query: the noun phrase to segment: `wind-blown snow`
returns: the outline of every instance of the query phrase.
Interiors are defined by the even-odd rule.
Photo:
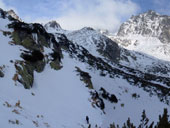
[[[45,127],[45,121],[52,127],[68,127],[72,126],[73,127],[78,128],[82,125],[87,125],[85,119],[87,115],[91,118],[90,122],[93,126],[96,124],[101,124],[102,120],[101,110],[97,109],[94,109],[88,99],[90,98],[90,94],[85,86],[76,75],[75,68],[76,65],[81,67],[81,64],[77,65],[75,61],[71,60],[65,55],[65,59],[63,61],[63,68],[59,71],[54,70],[48,65],[42,73],[35,73],[34,75],[35,79],[33,87],[31,90],[25,90],[18,82],[16,87],[11,77],[14,72],[10,72],[11,76],[6,72],[7,77],[2,78],[0,79],[1,87],[0,99],[4,99],[0,101],[0,108],[9,112],[3,114],[3,120],[0,121],[2,127],[3,126],[10,127],[11,124],[8,124],[8,120],[14,120],[16,119],[20,121],[21,125],[20,127],[28,128],[31,127],[35,127],[33,121],[37,121],[39,126]],[[19,99],[23,108],[18,112],[22,113],[17,115],[11,112],[16,108],[14,107],[6,109],[3,105],[6,101],[10,104],[13,104],[15,107],[15,104]],[[36,117],[38,115],[43,115],[43,121]],[[34,97],[31,93],[35,93]]]
[[[147,54],[156,58],[161,59],[166,61],[170,61],[170,45],[168,44],[163,44],[158,38],[154,37],[145,37],[141,35],[129,35],[127,36],[122,36],[124,37],[118,36],[111,36],[110,38],[115,41],[121,46],[129,50],[133,50],[139,52]]]
[[[105,41],[103,38],[105,37],[99,33],[92,28],[84,27],[86,28],[84,28],[80,30],[74,31],[67,33],[66,34],[67,38],[77,44],[82,46],[87,49],[88,49],[89,52],[93,55],[97,57],[102,57],[97,50],[98,43],[104,43],[104,46],[106,46]]]

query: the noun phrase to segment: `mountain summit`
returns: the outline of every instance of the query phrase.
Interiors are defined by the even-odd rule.
[[[118,36],[124,36],[129,35],[136,34],[149,37],[156,37],[163,43],[170,43],[170,37],[169,39],[170,31],[170,16],[162,15],[159,14],[155,12],[150,10],[151,11],[145,12],[147,13],[140,14],[136,16],[132,16],[128,21],[122,24],[118,32]]]
[[[47,31],[53,32],[56,31],[54,32],[58,31],[62,31],[63,30],[60,25],[61,24],[59,24],[54,20],[52,21],[51,21],[45,24],[44,27]]]
[[[11,9],[12,10],[7,11],[7,13],[15,19],[20,20],[18,21],[22,21],[19,17],[15,12],[15,11]]]
[[[140,14],[136,16],[133,16],[127,21],[121,25],[119,30],[117,34],[117,36],[112,36],[111,38],[122,46],[130,50],[134,50],[140,52],[145,53],[154,57],[165,60],[170,60],[170,34],[170,16],[165,15],[161,15],[155,12],[150,10],[148,12]]]

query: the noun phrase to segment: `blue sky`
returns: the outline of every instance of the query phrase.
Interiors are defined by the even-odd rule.
[[[163,14],[170,15],[170,10],[169,12],[170,8],[170,0],[131,0],[136,3],[140,6],[141,10],[139,11],[144,12],[148,10],[153,10],[161,14]]]
[[[164,14],[170,15],[170,0],[0,0],[0,8],[7,10],[11,8],[15,10],[21,19],[22,19],[27,22],[37,22],[44,23],[50,20],[57,20],[61,25],[64,29],[68,29],[72,30],[75,29],[79,29],[85,26],[89,26],[97,28],[103,28],[108,29],[112,31],[116,31],[119,27],[121,23],[125,21],[132,15],[134,15],[140,13],[145,12],[148,10],[154,10],[159,13]]]

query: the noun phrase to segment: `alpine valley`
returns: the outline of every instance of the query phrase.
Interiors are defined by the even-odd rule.
[[[25,23],[17,16],[13,10],[7,11],[0,9],[0,128],[93,128],[170,128],[170,124],[168,116],[168,111],[170,114],[170,17],[165,15],[161,15],[153,11],[149,11],[137,16],[133,16],[126,22],[121,25],[119,30],[116,35],[104,33],[89,27],[74,31],[63,30],[55,20],[43,25],[36,23]]]

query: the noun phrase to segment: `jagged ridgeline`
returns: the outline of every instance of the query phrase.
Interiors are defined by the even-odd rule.
[[[21,55],[19,56],[24,59],[22,60],[16,60],[14,63],[16,69],[16,73],[13,78],[14,81],[18,81],[23,84],[26,89],[30,89],[33,85],[34,77],[34,71],[38,72],[42,72],[46,64],[49,63],[53,69],[57,70],[61,68],[62,68],[61,62],[61,58],[63,57],[61,49],[58,42],[55,39],[53,35],[46,32],[42,25],[38,24],[29,24],[22,22],[19,21],[13,18],[5,12],[2,10],[0,10],[2,19],[3,18],[8,18],[11,22],[12,23],[8,24],[8,28],[14,30],[11,32],[7,31],[3,31],[4,36],[8,36],[13,40],[9,43],[12,45],[19,45],[24,47],[26,49],[21,51]],[[50,48],[51,49],[51,53],[45,53],[44,49],[46,48]],[[1,72],[1,76],[3,76],[2,74]]]
[[[115,57],[115,55],[112,56],[110,53],[114,53],[115,49],[116,48],[111,46],[113,45],[109,45],[109,48],[110,52],[106,51],[109,49],[103,49],[103,47],[102,46],[100,51],[100,48],[98,51],[103,52],[101,55],[107,58],[107,60],[97,57],[92,54],[86,49],[80,45],[76,44],[75,44],[67,39],[67,37],[63,34],[55,34],[57,39],[59,42],[62,48],[64,49],[69,53],[70,57],[75,58],[84,63],[88,64],[90,69],[95,69],[99,71],[100,72],[100,76],[104,77],[108,76],[113,79],[117,77],[117,78],[122,77],[128,81],[131,85],[139,87],[143,89],[151,95],[152,95],[156,94],[159,98],[162,101],[168,104],[169,104],[170,92],[169,86],[170,80],[168,77],[163,77],[152,74],[146,73],[141,72],[143,71],[138,70],[119,64],[119,56]],[[109,44],[114,43],[116,42],[109,42]],[[113,65],[108,63],[113,62]],[[115,50],[119,52],[121,51],[117,50]],[[161,86],[164,85],[166,86]]]
[[[122,24],[118,32],[119,37],[120,36],[123,36],[133,34],[139,34],[145,36],[158,37],[162,43],[170,43],[169,33],[170,25],[170,16],[166,15],[161,15],[151,10],[148,11],[148,12],[140,14],[136,16],[132,16],[128,21]]]

